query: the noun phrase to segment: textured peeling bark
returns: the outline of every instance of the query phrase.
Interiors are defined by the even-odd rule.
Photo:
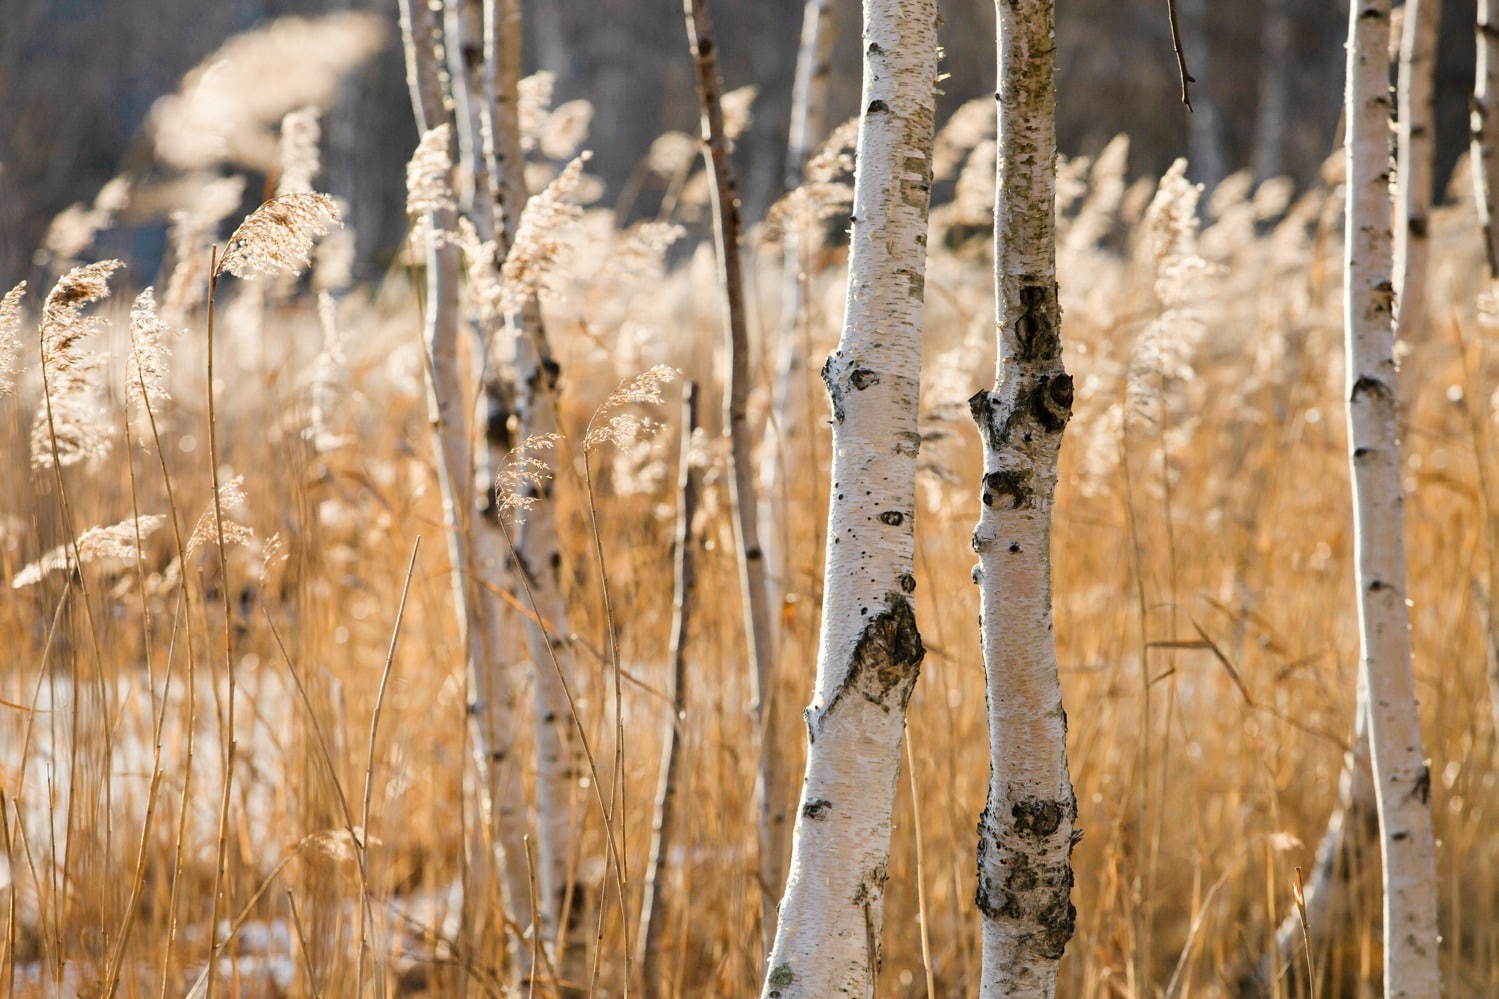
[[[662,899],[666,859],[671,849],[681,750],[679,727],[685,721],[687,672],[686,642],[695,572],[692,527],[698,504],[698,478],[693,467],[691,442],[697,425],[698,408],[696,386],[690,382],[684,385],[678,470],[678,504],[674,546],[675,554],[673,605],[669,658],[670,666],[668,692],[672,713],[664,733],[648,860],[643,880],[642,903],[639,926],[637,963],[641,972],[644,996],[649,999],[668,994],[663,970],[661,932],[663,928]]]
[[[1412,668],[1405,571],[1392,312],[1389,158],[1390,102],[1388,91],[1389,0],[1357,0],[1351,5],[1347,73],[1347,192],[1345,246],[1345,316],[1348,434],[1352,472],[1362,670],[1367,685],[1371,755],[1380,824],[1384,894],[1384,970],[1386,997],[1432,997],[1440,994],[1434,836],[1428,803],[1430,780],[1422,746]]]
[[[470,536],[472,502],[468,476],[471,466],[462,380],[458,356],[459,310],[458,289],[459,261],[457,248],[448,239],[429,239],[426,248],[426,299],[424,329],[429,379],[429,412],[436,442],[436,463],[441,488],[455,605],[470,689],[480,688],[477,603],[470,573],[472,554]],[[432,8],[418,0],[400,0],[400,16],[409,88],[418,128],[424,132],[447,121],[436,55],[436,27]],[[441,208],[427,220],[431,232],[442,233],[455,229],[455,211]],[[474,722],[473,735],[481,753],[486,751],[483,726]]]
[[[538,819],[537,866],[540,923],[544,939],[561,954],[566,928],[562,925],[576,891],[569,870],[577,817],[576,793],[583,763],[566,692],[574,667],[566,606],[561,587],[561,553],[557,536],[555,510],[548,484],[527,484],[527,491],[539,490],[541,502],[532,505],[515,538],[515,571],[523,573],[542,621],[526,620],[527,647],[532,662],[537,750],[536,806]],[[528,195],[520,139],[517,92],[521,63],[521,12],[519,0],[499,0],[486,6],[486,43],[494,54],[494,112],[491,168],[498,190],[499,232],[508,248]],[[516,396],[519,440],[556,433],[559,368],[550,351],[537,302],[532,298],[520,315],[510,318],[515,331]]]
[[[924,651],[914,618],[913,528],[923,297],[937,59],[936,0],[865,0],[863,25],[864,69],[846,309],[840,344],[822,369],[833,409],[833,455],[820,642],[814,696],[805,714],[809,741],[807,766],[794,833],[791,866],[762,994],[767,999],[872,995],[877,974],[892,812],[906,709]]]
[[[1193,178],[1211,192],[1226,174],[1222,121],[1218,103],[1205,79],[1192,93],[1193,102],[1188,113],[1188,158]],[[1210,70],[1215,66],[1209,29],[1210,0],[1176,0],[1179,5],[1183,43],[1193,66]]]
[[[1301,916],[1292,905],[1276,930],[1272,951],[1234,977],[1235,994],[1246,999],[1276,994],[1307,995],[1305,948],[1309,950],[1319,994],[1328,993],[1320,980],[1327,972],[1325,957],[1337,941],[1358,939],[1359,898],[1377,870],[1379,832],[1376,796],[1371,769],[1366,688],[1360,677],[1356,699],[1356,715],[1352,747],[1346,752],[1337,801],[1316,851],[1312,866],[1304,881],[1305,929]],[[1356,982],[1332,982],[1333,996],[1357,990]]]
[[[1478,216],[1491,277],[1499,278],[1499,220],[1496,216],[1496,200],[1499,196],[1499,150],[1496,146],[1496,134],[1499,130],[1499,46],[1499,0],[1478,0],[1476,24],[1476,75],[1470,115],[1471,135],[1471,158]]]
[[[791,224],[784,236],[783,309],[775,347],[771,422],[766,430],[766,458],[761,466],[759,503],[762,545],[765,553],[767,600],[774,620],[783,604],[788,572],[786,526],[788,469],[808,457],[808,426],[802,406],[807,341],[806,312],[807,292],[805,246],[800,224]],[[793,87],[787,157],[783,185],[788,192],[803,183],[806,160],[825,133],[833,38],[832,0],[806,0]]]
[[[974,395],[969,403],[985,446],[980,519],[973,535],[989,717],[990,779],[986,806],[979,822],[977,904],[983,918],[982,996],[1055,996],[1056,966],[1074,929],[1070,856],[1075,839],[1076,803],[1067,769],[1066,728],[1052,628],[1050,534],[1058,454],[1071,409],[1073,384],[1063,365],[1055,264],[1055,52],[1053,0],[1016,0],[997,4],[999,62],[998,175],[995,214],[995,250],[997,369],[993,388]]]
[[[1291,0],[1266,0],[1261,38],[1260,78],[1251,156],[1253,173],[1257,179],[1263,180],[1284,173],[1286,135],[1289,112],[1290,78],[1288,71],[1292,40],[1291,27]]]
[[[480,626],[470,710],[482,731],[481,764],[489,822],[502,878],[504,906],[509,917],[517,926],[528,927],[533,919],[526,847],[528,827],[525,791],[514,750],[516,696],[511,679],[516,615],[497,593],[510,588],[507,577],[508,547],[497,523],[498,509],[494,494],[494,471],[505,461],[511,446],[509,388],[490,370],[484,380],[481,421],[484,460],[478,461],[474,483],[473,537],[476,613]],[[485,148],[489,126],[491,83],[480,0],[461,0],[446,7],[445,35],[461,165],[472,182],[464,195],[464,212],[483,244],[496,239],[496,201]],[[479,358],[491,358],[501,323],[480,318],[477,338]],[[531,949],[521,938],[512,936],[511,961],[521,979],[530,974]]]
[[[1434,124],[1434,78],[1440,10],[1440,0],[1406,0],[1398,70],[1397,188],[1394,239],[1394,278],[1397,329],[1400,336],[1408,336],[1425,322],[1429,216],[1433,190]]]
[[[777,707],[774,696],[774,635],[755,498],[754,443],[747,416],[752,376],[740,242],[741,225],[739,199],[721,107],[722,86],[706,0],[685,0],[684,10],[697,83],[705,170],[711,179],[714,233],[724,300],[727,363],[723,418],[730,445],[731,471],[730,486],[746,643],[755,683],[755,709],[759,739],[756,795],[759,831],[759,871],[762,899],[762,930],[768,939],[775,914],[775,900],[784,880],[786,810],[780,747],[775,735]]]

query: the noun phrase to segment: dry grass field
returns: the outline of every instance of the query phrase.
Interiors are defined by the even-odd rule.
[[[33,466],[32,423],[41,401],[34,286],[24,301],[18,386],[0,405],[0,776],[3,852],[0,995],[182,997],[200,979],[214,930],[229,935],[215,988],[220,996],[502,995],[505,924],[489,883],[424,384],[419,267],[398,261],[378,282],[345,287],[330,250],[301,282],[222,280],[215,319],[213,427],[209,424],[204,267],[175,281],[124,268],[82,348],[98,365],[99,455],[59,470]],[[1342,391],[1341,202],[1335,165],[1313,190],[1230,178],[1201,207],[1179,174],[1127,184],[1122,139],[1101,157],[1061,165],[1059,260],[1067,364],[1078,385],[1059,478],[1055,542],[1056,626],[1082,838],[1075,853],[1078,929],[1061,967],[1059,993],[1079,997],[1225,996],[1237,969],[1266,950],[1327,821],[1351,729],[1358,648]],[[717,413],[721,304],[692,167],[640,193],[691,230],[664,260],[601,205],[564,233],[543,315],[561,366],[562,440],[550,454],[577,671],[577,716],[606,783],[618,749],[624,772],[620,834],[633,923],[649,836],[665,701],[680,380],[638,413],[661,423],[632,444],[582,447],[584,426],[620,382],[662,363],[706,387],[703,475],[678,844],[666,867],[668,974],[678,996],[753,995],[764,959],[755,857],[754,728]],[[1459,179],[1433,220],[1430,318],[1402,347],[1406,511],[1416,665],[1440,852],[1443,972],[1451,996],[1499,995],[1499,813],[1489,600],[1497,577],[1493,503],[1499,500],[1499,300],[1486,300],[1470,185]],[[911,710],[889,873],[880,996],[970,995],[979,964],[973,844],[988,771],[970,531],[977,517],[979,446],[964,400],[992,377],[993,309],[983,142],[934,207],[928,279],[916,600],[928,652]],[[842,321],[844,218],[832,218],[810,274],[805,420],[813,445],[788,478],[787,573],[776,689],[790,787],[798,781],[815,651],[829,448],[826,398],[814,375]],[[579,994],[621,996],[627,972],[615,877],[605,871],[601,796],[584,776],[574,800],[580,892],[566,974]],[[130,299],[155,282],[170,328],[169,394],[148,414],[128,400]],[[781,328],[782,252],[763,229],[750,238],[757,426],[770,431],[771,342]],[[1378,886],[1369,887],[1363,912],[1327,958],[1372,989],[1379,973]],[[608,578],[625,680],[619,746],[599,578]],[[96,536],[79,571],[59,551],[43,573],[27,567],[90,527],[125,523],[111,543]],[[231,537],[222,565],[212,540],[210,433],[217,451]],[[202,520],[210,540],[179,560],[173,525],[186,538]],[[524,642],[515,636],[515,677],[525,695]],[[525,767],[531,726],[516,734]],[[234,219],[200,237],[222,242]]]

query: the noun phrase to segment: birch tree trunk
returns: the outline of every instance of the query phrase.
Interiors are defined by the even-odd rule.
[[[1476,26],[1476,74],[1471,113],[1471,159],[1479,221],[1491,277],[1499,278],[1499,219],[1496,215],[1496,200],[1499,196],[1499,150],[1496,146],[1496,133],[1499,129],[1499,45],[1499,0],[1478,0]]]
[[[1268,994],[1309,995],[1303,947],[1310,952],[1318,994],[1326,992],[1319,981],[1326,973],[1325,958],[1337,939],[1357,940],[1358,899],[1374,870],[1379,831],[1376,794],[1371,770],[1366,686],[1361,674],[1357,683],[1356,714],[1352,746],[1345,755],[1338,800],[1317,849],[1309,875],[1304,880],[1305,922],[1293,906],[1276,930],[1273,948],[1257,965],[1240,974],[1235,982],[1236,994],[1247,999],[1257,999]],[[1334,981],[1332,995],[1356,993],[1356,984]]]
[[[537,758],[538,870],[540,918],[543,935],[560,957],[565,935],[564,916],[575,893],[570,872],[571,850],[577,822],[576,795],[581,768],[580,749],[566,692],[574,671],[569,622],[561,587],[561,559],[550,483],[525,486],[542,500],[531,507],[515,538],[515,571],[523,574],[542,621],[527,620],[527,644],[533,670]],[[521,10],[519,0],[500,0],[487,5],[485,29],[494,57],[493,169],[500,203],[499,230],[507,247],[512,243],[521,212],[528,196],[520,138],[517,90],[521,64]],[[516,327],[515,361],[520,442],[558,432],[557,387],[561,369],[550,353],[538,305],[533,298],[513,321]]]
[[[706,0],[685,0],[684,7],[699,96],[705,172],[710,176],[716,250],[724,296],[727,365],[723,420],[730,445],[731,469],[730,486],[746,643],[755,683],[755,710],[759,739],[757,794],[759,833],[759,872],[762,900],[762,931],[768,940],[775,917],[775,898],[783,883],[786,806],[780,776],[782,770],[780,746],[775,736],[774,641],[754,487],[753,440],[748,421],[748,403],[752,374],[740,248],[740,208],[720,101],[722,86]]]
[[[1406,0],[1398,70],[1397,188],[1394,239],[1394,281],[1397,325],[1400,335],[1407,336],[1424,323],[1426,312],[1425,292],[1429,242],[1428,233],[1433,184],[1434,73],[1441,0]]]
[[[788,572],[787,501],[787,470],[804,457],[808,439],[806,420],[793,411],[802,395],[807,339],[805,320],[807,286],[805,248],[800,224],[790,225],[784,238],[783,311],[775,349],[772,418],[766,432],[768,445],[760,476],[760,525],[766,565],[767,603],[772,613],[772,623],[783,604]],[[806,160],[824,134],[833,41],[832,0],[806,0],[803,25],[794,79],[786,168],[782,184],[787,192],[803,183]]]
[[[1063,367],[1055,262],[1055,53],[1053,0],[997,3],[999,100],[995,248],[997,367],[994,388],[974,394],[969,403],[985,446],[981,517],[973,535],[989,713],[990,779],[986,806],[979,823],[977,903],[984,920],[980,996],[1055,996],[1056,966],[1074,929],[1071,857],[1077,809],[1067,767],[1066,728],[1052,628],[1050,523],[1060,441],[1071,411],[1074,383]]]
[[[426,245],[426,299],[424,329],[429,375],[429,411],[436,443],[436,461],[441,490],[459,632],[471,689],[480,688],[478,624],[471,574],[470,513],[472,507],[468,476],[471,463],[458,353],[459,312],[458,289],[459,266],[458,250],[448,239],[431,238]],[[400,0],[400,15],[409,88],[418,128],[424,132],[447,121],[436,56],[436,29],[432,8],[418,0]],[[435,210],[428,221],[430,232],[441,234],[455,229],[456,218],[452,208]],[[483,726],[473,719],[473,736],[481,752],[485,752]]]
[[[1264,180],[1284,172],[1286,134],[1288,119],[1290,84],[1291,0],[1266,0],[1261,38],[1260,79],[1252,152],[1252,168],[1256,179]]]
[[[665,865],[671,847],[681,751],[679,728],[685,722],[686,700],[686,642],[694,577],[692,525],[697,509],[697,481],[692,458],[692,441],[698,413],[696,386],[690,382],[684,385],[678,477],[678,504],[675,540],[675,563],[668,694],[672,713],[664,735],[648,862],[644,876],[638,945],[638,960],[646,999],[652,999],[667,994],[663,980],[661,931],[663,924],[661,903]]]
[[[490,689],[493,678],[481,658],[486,651],[484,622],[474,578],[472,460],[462,374],[458,354],[459,328],[459,250],[446,235],[456,229],[456,211],[449,206],[432,210],[427,221],[425,330],[430,418],[434,429],[437,472],[441,489],[456,612],[470,702],[468,715],[470,737],[483,774],[488,775],[494,752],[507,752],[508,732],[499,745],[491,745],[488,709],[504,699],[503,692]],[[420,0],[400,0],[399,8],[409,88],[418,128],[423,133],[449,120],[437,58],[438,31],[433,8]],[[473,899],[483,897],[487,869],[481,869],[465,887],[464,917],[471,915]],[[466,917],[462,930],[466,946],[473,929]],[[486,799],[493,792],[486,784]]]
[[[1350,459],[1352,468],[1362,670],[1368,690],[1371,754],[1382,841],[1384,897],[1384,970],[1386,997],[1432,997],[1440,995],[1434,838],[1428,803],[1430,780],[1423,753],[1412,668],[1407,602],[1393,348],[1390,213],[1388,176],[1390,103],[1388,93],[1389,0],[1357,0],[1351,5],[1347,73],[1347,194],[1345,248],[1345,321]]]
[[[514,757],[515,695],[510,676],[517,616],[497,593],[506,587],[507,546],[498,521],[499,510],[494,493],[494,475],[511,448],[509,390],[491,369],[499,323],[479,319],[477,356],[484,360],[482,411],[484,459],[476,463],[475,492],[474,570],[482,638],[472,709],[486,729],[482,766],[491,828],[502,874],[506,911],[518,926],[529,927],[533,918],[526,846],[528,828],[525,789]],[[471,181],[464,197],[465,212],[482,244],[496,239],[496,200],[485,147],[489,126],[492,85],[484,34],[482,0],[457,0],[446,5],[446,37],[461,165]],[[511,957],[522,979],[530,974],[531,948],[518,938],[512,940]],[[505,245],[497,242],[497,259]]]
[[[1193,93],[1193,104],[1188,116],[1188,159],[1193,177],[1210,193],[1226,174],[1221,117],[1217,103],[1208,86],[1209,81],[1205,80]],[[1210,6],[1208,0],[1179,0],[1183,43],[1194,66],[1211,68],[1214,64],[1208,22]]]
[[[833,454],[819,655],[813,699],[805,714],[810,745],[788,880],[762,995],[768,999],[874,995],[893,804],[908,700],[925,654],[914,616],[913,528],[924,279],[937,61],[936,0],[865,0],[863,25],[864,65],[846,312],[839,346],[822,368],[833,409]]]

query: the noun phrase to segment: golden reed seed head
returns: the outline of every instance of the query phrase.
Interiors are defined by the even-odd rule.
[[[409,217],[419,220],[430,214],[455,210],[456,204],[452,181],[452,126],[444,123],[424,132],[406,167],[407,198],[406,210]]]
[[[21,281],[0,300],[0,397],[13,393],[19,351],[19,333],[21,318],[21,303],[26,287],[26,281]]]
[[[281,275],[295,277],[308,266],[315,240],[342,222],[334,199],[325,194],[293,193],[271,199],[247,216],[231,236],[218,266],[217,273],[227,272],[241,278]]]
[[[321,136],[318,110],[313,107],[304,107],[288,113],[282,120],[280,135],[280,175],[276,191],[278,195],[313,192],[312,182],[321,170],[319,151]]]
[[[130,315],[130,336],[131,356],[127,381],[127,401],[133,406],[157,408],[170,398],[167,386],[167,366],[170,356],[170,348],[167,342],[168,328],[158,315],[153,288],[148,287],[135,298]]]
[[[149,514],[125,520],[112,525],[92,527],[79,535],[76,543],[78,564],[84,565],[105,560],[132,561],[140,555],[139,543],[161,527],[166,519],[160,515]],[[39,583],[52,572],[74,567],[72,544],[63,544],[52,549],[37,560],[23,567],[12,580],[12,588],[19,589]]]

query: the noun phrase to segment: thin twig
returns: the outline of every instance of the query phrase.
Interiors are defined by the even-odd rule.
[[[1180,78],[1180,100],[1189,112],[1193,111],[1188,86],[1196,81],[1188,70],[1180,34],[1178,13],[1176,7],[1176,0],[1167,0],[1168,16],[1173,48]]]

